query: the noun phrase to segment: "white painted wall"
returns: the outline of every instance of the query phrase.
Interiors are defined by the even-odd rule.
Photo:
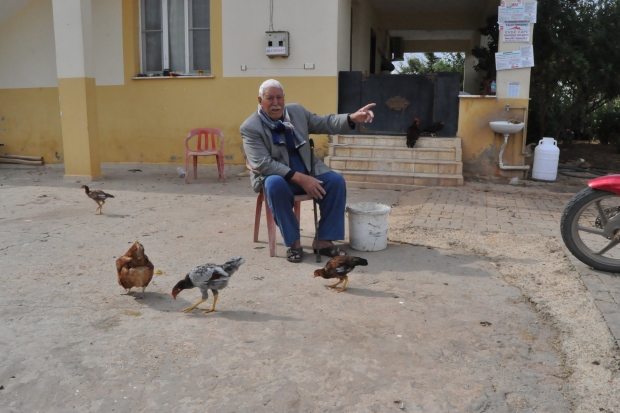
[[[57,87],[54,32],[51,0],[32,0],[0,26],[0,89],[44,87]]]
[[[332,0],[274,0],[273,29],[280,31],[290,31],[290,54],[288,58],[270,58],[265,55],[266,43],[266,33],[269,29],[269,0],[226,0],[222,3],[223,35],[223,67],[224,77],[279,77],[302,76],[336,76],[338,68],[338,13],[339,3]],[[315,70],[304,70],[304,63],[314,63]],[[241,65],[247,65],[247,71],[241,71]]]
[[[96,85],[124,85],[124,69],[122,27],[122,0],[92,0],[94,45],[96,73]]]
[[[0,89],[48,87],[58,87],[57,75],[56,52],[52,0],[30,0],[0,25]],[[124,84],[122,29],[122,0],[92,0],[94,47],[94,61],[97,85],[120,85]]]
[[[497,87],[496,97],[501,98],[508,98],[508,84],[511,82],[519,82],[520,84],[519,98],[529,99],[531,68],[523,68],[521,69],[517,69],[497,71],[496,79]],[[530,24],[530,43],[505,43],[503,40],[503,31],[500,30],[500,35],[498,47],[499,52],[515,51],[520,49],[521,46],[531,45],[534,31],[534,24]]]
[[[56,47],[56,65],[58,78],[79,78],[84,77],[95,78],[94,45],[92,31],[92,7],[91,0],[52,0],[53,9],[54,31]]]
[[[0,0],[0,26],[2,25],[20,11],[25,5],[31,1],[29,0]]]
[[[337,57],[338,61],[337,66],[337,71],[346,71],[350,70],[351,53],[351,0],[339,0],[338,15],[338,42]]]
[[[352,53],[353,57],[352,62],[352,70],[355,71],[369,72],[370,52],[370,47],[371,29],[375,23],[375,13],[370,0],[358,0],[353,3],[353,27],[352,34],[353,38]]]

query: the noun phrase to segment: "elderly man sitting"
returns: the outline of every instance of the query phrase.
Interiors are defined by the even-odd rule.
[[[371,122],[374,116],[370,108],[376,105],[370,104],[352,114],[319,116],[310,112],[298,104],[284,104],[284,89],[278,81],[271,79],[264,82],[259,88],[258,109],[241,125],[240,130],[246,155],[250,165],[255,171],[251,176],[252,186],[257,193],[264,188],[269,207],[278,226],[287,247],[287,259],[291,262],[301,262],[303,251],[301,246],[299,223],[293,210],[294,196],[306,193],[316,199],[320,209],[320,216],[317,245],[315,240],[312,246],[315,252],[331,257],[347,254],[333,244],[334,240],[344,240],[344,212],[346,204],[346,187],[344,179],[314,156],[314,165],[315,177],[310,176],[311,164],[311,149],[308,143],[308,134],[336,134],[349,132],[355,127],[354,123]]]

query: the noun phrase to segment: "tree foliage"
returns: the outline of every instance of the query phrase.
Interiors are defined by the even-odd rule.
[[[592,138],[595,132],[600,135],[605,130],[620,130],[611,124],[615,118],[620,121],[620,117],[609,114],[616,106],[610,104],[620,96],[620,44],[617,40],[620,26],[620,0],[538,0],[538,14],[533,35],[535,66],[532,70],[530,89],[531,102],[529,116],[528,135],[529,141],[537,141],[544,136],[563,138],[574,136],[578,138]],[[491,79],[496,77],[495,54],[498,50],[499,32],[496,15],[488,17],[486,26],[478,31],[489,40],[487,46],[475,47],[471,53],[479,60],[474,70],[486,72],[485,79]],[[596,126],[596,113],[600,119],[605,118],[604,127]],[[567,134],[567,129],[575,132]]]
[[[620,43],[617,39],[620,22],[620,0],[538,0],[538,18],[534,28],[533,39],[535,58],[535,66],[532,70],[529,136],[531,140],[537,140],[543,136],[564,137],[564,131],[571,129],[581,136],[593,133],[594,114],[620,96]],[[605,114],[607,128],[615,129],[608,125],[614,116]]]
[[[460,84],[462,89],[464,74],[464,66],[465,58],[464,53],[454,52],[456,53],[442,53],[440,57],[434,53],[424,53],[424,59],[414,55],[410,55],[404,64],[400,66],[397,70],[399,74],[406,74],[429,75],[441,72],[458,72],[460,75]]]
[[[477,46],[472,50],[472,54],[478,61],[474,68],[477,71],[484,71],[486,79],[495,79],[496,75],[495,60],[495,54],[498,50],[499,38],[499,34],[498,15],[493,15],[486,18],[486,26],[478,30],[482,36],[484,36],[488,39],[486,47]]]

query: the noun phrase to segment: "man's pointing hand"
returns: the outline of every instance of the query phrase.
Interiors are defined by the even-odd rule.
[[[374,113],[369,109],[377,105],[375,103],[371,103],[358,110],[357,112],[350,114],[350,119],[355,123],[371,123],[374,118]]]

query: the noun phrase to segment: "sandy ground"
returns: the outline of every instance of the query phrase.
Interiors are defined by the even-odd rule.
[[[143,172],[128,172],[134,165],[104,166],[105,181],[90,185],[116,195],[103,208],[104,216],[94,215],[96,205],[79,190],[80,182],[63,182],[60,168],[0,169],[0,347],[0,413],[9,412],[411,412],[519,412],[618,411],[617,364],[610,338],[584,289],[557,248],[550,240],[435,231],[420,232],[408,227],[405,216],[415,210],[395,191],[350,190],[348,203],[377,200],[396,205],[390,222],[392,242],[385,251],[368,253],[348,251],[367,258],[371,264],[352,273],[348,291],[340,295],[322,286],[328,282],[311,277],[318,265],[310,254],[298,265],[268,256],[264,220],[259,244],[252,243],[255,196],[245,178],[229,177],[229,185],[218,184],[211,170],[186,187],[176,175],[173,166],[138,166]],[[199,299],[198,291],[183,291],[175,302],[170,295],[171,287],[198,263],[221,262],[240,254],[247,260],[220,295],[216,314],[183,314],[179,311]],[[154,278],[143,299],[126,295],[117,283],[114,262],[136,239],[142,242],[150,259],[163,273]],[[311,202],[302,206],[303,243],[308,251],[313,231]],[[557,263],[537,257],[536,252],[550,254]]]
[[[554,345],[561,353],[564,359],[566,386],[565,395],[572,400],[575,412],[620,412],[620,373],[620,358],[617,347],[609,330],[578,274],[566,256],[560,240],[553,237],[496,233],[483,233],[465,230],[427,229],[414,227],[408,224],[419,209],[410,193],[400,198],[399,203],[391,217],[390,234],[391,241],[445,248],[487,257],[498,270],[506,282],[519,288],[525,299],[529,300],[540,314],[559,332],[558,339]],[[535,190],[529,189],[523,193],[536,197]]]

